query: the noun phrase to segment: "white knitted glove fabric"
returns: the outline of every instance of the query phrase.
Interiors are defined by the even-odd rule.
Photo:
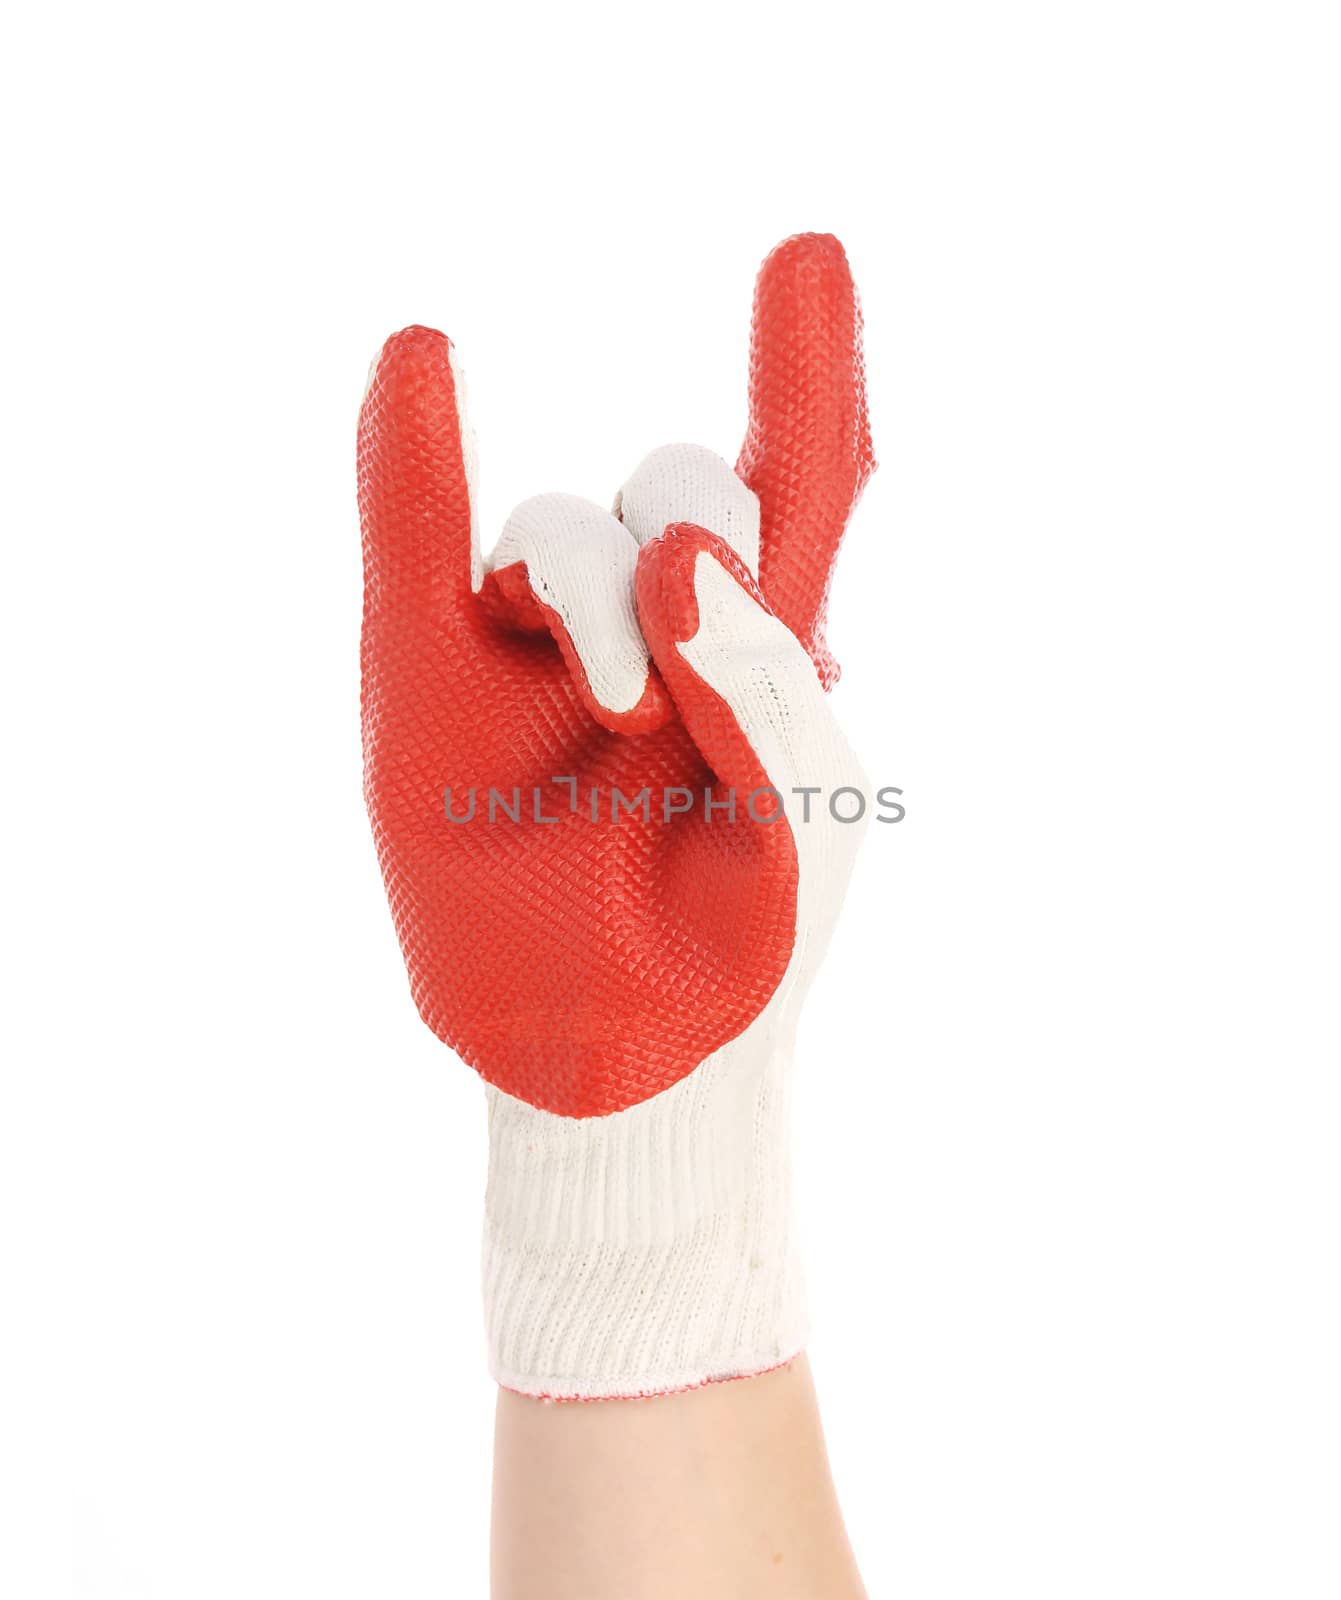
[[[795,1357],[807,1338],[807,1313],[791,1203],[789,1113],[793,1044],[799,1007],[828,942],[865,824],[838,820],[829,800],[844,786],[866,793],[864,776],[835,722],[812,661],[797,639],[705,551],[694,569],[700,628],[679,650],[701,679],[728,703],[785,807],[798,857],[797,928],[791,959],[774,996],[750,1026],[673,1087],[630,1109],[586,1120],[557,1116],[487,1086],[491,1143],[482,1274],[491,1371],[502,1385],[529,1395],[589,1399],[659,1394],[764,1371]],[[567,496],[543,496],[518,508],[492,565],[523,556],[565,622],[592,685],[617,711],[637,702],[648,668],[632,598],[631,542],[606,537],[610,514]],[[727,465],[708,451],[681,444],[653,453],[630,479],[615,507],[639,545],[660,535],[669,523],[694,522],[726,539],[754,570],[758,554],[758,503]],[[835,803],[840,816],[856,809],[851,798]]]

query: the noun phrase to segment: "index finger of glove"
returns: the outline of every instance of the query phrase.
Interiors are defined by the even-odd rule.
[[[759,581],[771,609],[801,641],[816,663],[826,687],[838,676],[824,641],[824,624],[831,573],[848,519],[875,464],[867,416],[859,302],[841,243],[831,235],[802,233],[777,246],[762,265],[756,284],[751,335],[748,429],[736,470],[758,497],[762,515]]]
[[[479,588],[482,575],[473,502],[474,444],[464,410],[461,375],[450,340],[436,330],[414,326],[393,335],[382,348],[361,407],[358,431],[358,494],[363,540],[366,602],[369,610],[423,609],[438,620],[465,601]]]

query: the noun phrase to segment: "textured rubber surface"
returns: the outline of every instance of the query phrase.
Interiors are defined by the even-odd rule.
[[[741,798],[768,780],[728,710],[672,649],[697,627],[690,558],[707,536],[688,527],[642,549],[638,572],[639,620],[681,720],[635,735],[602,725],[554,618],[537,605],[526,628],[472,584],[471,509],[450,343],[441,333],[410,327],[385,345],[360,415],[358,468],[366,572],[362,652],[365,788],[376,844],[416,1003],[427,1024],[495,1086],[539,1108],[572,1117],[602,1116],[646,1100],[677,1082],[758,1016],[785,973],[796,935],[796,854],[789,823],[707,820],[703,790],[733,784]],[[821,632],[829,569],[849,513],[870,468],[855,295],[838,242],[812,234],[786,242],[765,263],[757,293],[751,369],[752,421],[740,469],[763,503],[763,590],[832,680]],[[695,809],[664,823],[659,808],[664,788],[695,790]],[[649,814],[608,811],[614,788],[631,798],[649,788]],[[723,546],[722,560],[753,590],[748,571]],[[552,783],[556,776],[576,779],[575,806]],[[520,604],[522,572],[498,577]],[[491,788],[522,818],[488,807]],[[600,822],[587,809],[592,789],[600,796]]]
[[[757,280],[751,338],[749,426],[736,471],[760,499],[762,524],[760,583],[772,609],[802,642],[816,662],[826,689],[837,680],[839,669],[824,640],[828,593],[838,548],[852,512],[875,466],[867,410],[859,301],[842,246],[833,236],[808,234],[785,240],[767,258]]]

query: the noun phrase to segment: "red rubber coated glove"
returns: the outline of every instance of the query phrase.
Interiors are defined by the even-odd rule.
[[[669,1088],[750,1023],[768,1002],[787,968],[795,938],[796,852],[789,826],[716,826],[700,805],[666,823],[623,814],[617,825],[592,825],[587,801],[593,788],[604,810],[612,795],[733,785],[742,796],[769,781],[753,752],[694,677],[672,667],[670,690],[642,651],[643,687],[634,705],[608,705],[563,620],[575,599],[539,591],[525,561],[498,560],[486,586],[472,501],[473,453],[452,344],[442,333],[414,326],[387,341],[368,387],[358,429],[358,483],[366,577],[362,656],[366,799],[415,1001],[429,1027],[493,1084],[537,1107],[575,1118],[616,1112]],[[827,688],[838,672],[822,637],[831,568],[851,511],[874,464],[867,422],[857,298],[842,247],[829,235],[794,236],[769,255],[757,280],[750,359],[750,422],[736,472],[759,500],[758,589],[742,561],[732,569],[808,650]],[[636,562],[638,619],[658,667],[693,626],[692,555],[705,536],[691,531],[612,553],[608,531],[576,528],[606,589],[621,585],[630,618]],[[570,794],[554,777],[574,778],[576,806],[554,823],[512,828],[484,813],[489,789],[547,816]],[[475,789],[478,815],[469,824],[447,822],[443,793],[450,787],[458,815]]]
[[[755,303],[749,430],[737,473],[710,452],[682,444],[653,452],[625,484],[612,513],[567,495],[541,495],[513,511],[485,576],[472,517],[470,445],[451,346],[441,335],[415,327],[388,341],[374,374],[360,424],[360,494],[365,535],[364,726],[368,803],[396,923],[421,1014],[486,1079],[491,1131],[483,1278],[491,1367],[501,1383],[534,1395],[591,1398],[657,1393],[768,1369],[801,1349],[807,1318],[791,1207],[787,1125],[795,1016],[836,916],[861,830],[825,802],[844,789],[861,800],[861,775],[825,700],[836,670],[821,635],[830,569],[850,511],[872,464],[863,395],[857,300],[837,241],[812,234],[787,241],[763,265]]]

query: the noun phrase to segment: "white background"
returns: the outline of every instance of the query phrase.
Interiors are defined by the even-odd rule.
[[[776,239],[809,228],[844,238],[864,299],[879,472],[848,537],[832,607],[842,716],[873,777],[906,789],[907,821],[869,837],[844,922],[804,1021],[797,1161],[818,1331],[812,1348],[841,1495],[872,1596],[1332,1600],[1341,1592],[1337,1046],[1338,51],[1323,4],[498,6],[28,7],[3,49],[6,188],[5,574],[7,1026],[3,1164],[6,1506],[15,1600],[64,1589],[64,1478],[75,1477],[76,1593],[85,1600],[484,1596],[491,1415],[476,1285],[484,1142],[480,1086],[415,1017],[361,809],[357,719],[358,556],[352,430],[368,362],[390,330],[420,320],[451,332],[469,373],[489,531],[523,495],[554,487],[606,500],[646,449],[672,438],[737,448],[753,270]]]

